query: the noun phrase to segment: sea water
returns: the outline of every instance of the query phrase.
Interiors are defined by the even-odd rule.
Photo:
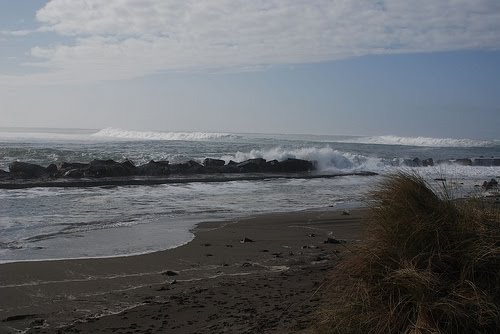
[[[482,157],[500,157],[500,141],[440,138],[381,136],[377,137],[359,136],[252,134],[132,131],[110,128],[99,130],[73,129],[34,129],[0,128],[0,169],[8,170],[8,165],[15,160],[35,163],[45,166],[51,163],[74,162],[88,162],[94,159],[132,160],[137,166],[152,160],[167,160],[175,164],[192,159],[201,161],[208,157],[239,161],[259,157],[270,159],[302,158],[316,161],[321,173],[340,173],[371,171],[382,175],[374,177],[348,176],[324,179],[278,179],[255,181],[235,181],[220,183],[196,183],[147,186],[128,186],[85,188],[38,188],[15,190],[0,190],[0,262],[73,258],[105,257],[146,253],[179,246],[191,240],[193,236],[190,231],[197,223],[212,220],[235,220],[264,213],[350,208],[366,204],[368,194],[383,176],[408,167],[403,164],[405,159],[431,158],[435,161]],[[500,176],[500,166],[463,166],[456,164],[443,164],[413,169],[438,186],[444,177],[457,196],[473,196],[481,193],[480,183]]]

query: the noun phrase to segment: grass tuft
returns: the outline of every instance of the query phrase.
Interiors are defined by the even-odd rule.
[[[342,263],[334,275],[331,287],[331,305],[325,305],[318,330],[323,333],[500,333],[500,216],[498,211],[488,209],[473,200],[463,201],[452,200],[450,193],[445,189],[436,192],[419,174],[399,173],[386,178],[372,193],[373,203],[371,209],[373,220],[368,229],[367,239],[354,255]]]

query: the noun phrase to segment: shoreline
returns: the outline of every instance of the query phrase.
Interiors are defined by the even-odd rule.
[[[354,209],[349,216],[339,211],[307,211],[264,215],[233,221],[200,223],[192,230],[196,237],[180,247],[147,254],[93,259],[17,262],[0,264],[0,295],[2,302],[0,309],[0,330],[7,333],[31,328],[27,333],[52,333],[62,326],[67,330],[94,332],[101,328],[114,328],[118,331],[136,327],[146,334],[152,325],[160,332],[167,329],[172,333],[205,332],[219,332],[228,322],[228,317],[245,319],[237,332],[251,332],[259,326],[271,326],[268,330],[288,332],[291,326],[275,322],[285,316],[299,327],[305,327],[318,300],[311,297],[320,282],[342,257],[348,255],[348,245],[360,237],[362,222],[367,219],[366,209]],[[287,316],[280,307],[291,300],[309,305],[306,309],[295,309]],[[325,243],[328,238],[348,241],[340,244]],[[158,312],[157,319],[146,319],[153,311]],[[252,311],[237,300],[246,300]],[[232,289],[232,295],[225,294],[227,289]],[[213,300],[220,302],[217,307],[213,305]],[[294,291],[290,297],[285,291]],[[186,309],[181,305],[192,305]],[[245,237],[250,241],[242,243]],[[248,311],[255,316],[248,317]],[[218,312],[211,311],[214,306]]]

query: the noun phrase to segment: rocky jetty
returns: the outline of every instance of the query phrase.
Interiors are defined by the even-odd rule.
[[[247,160],[238,163],[231,161],[227,164],[222,160],[207,158],[202,163],[192,160],[183,163],[171,164],[167,161],[151,161],[143,165],[137,166],[131,161],[118,162],[113,160],[94,160],[89,163],[63,163],[59,165],[52,164],[46,167],[35,164],[17,161],[10,164],[9,172],[1,171],[0,177],[15,179],[33,179],[37,178],[52,179],[68,178],[72,179],[89,178],[104,178],[146,176],[159,176],[182,175],[234,173],[296,173],[314,171],[316,167],[314,162],[300,159],[288,159],[281,161],[274,160],[269,162],[261,158]]]

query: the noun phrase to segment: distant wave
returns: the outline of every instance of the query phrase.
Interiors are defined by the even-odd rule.
[[[141,131],[126,130],[115,128],[105,128],[91,135],[94,137],[103,137],[120,139],[141,140],[174,140],[197,141],[224,139],[234,139],[240,137],[232,134],[222,133],[189,132],[163,132]]]
[[[228,155],[221,157],[226,162],[230,160],[239,161],[256,158],[263,158],[269,161],[275,159],[281,161],[290,158],[295,158],[308,160],[317,162],[318,169],[322,171],[361,170],[374,170],[383,168],[384,164],[380,159],[368,157],[361,155],[335,150],[328,146],[323,148],[312,147],[308,147],[293,149],[286,149],[281,147],[277,147],[267,150],[252,150],[249,152],[238,152],[234,155]]]
[[[353,138],[346,140],[340,140],[344,142],[366,144],[400,145],[408,146],[431,147],[486,147],[495,145],[494,141],[463,139],[443,138],[421,137],[403,137],[388,135],[384,136],[362,137]]]

